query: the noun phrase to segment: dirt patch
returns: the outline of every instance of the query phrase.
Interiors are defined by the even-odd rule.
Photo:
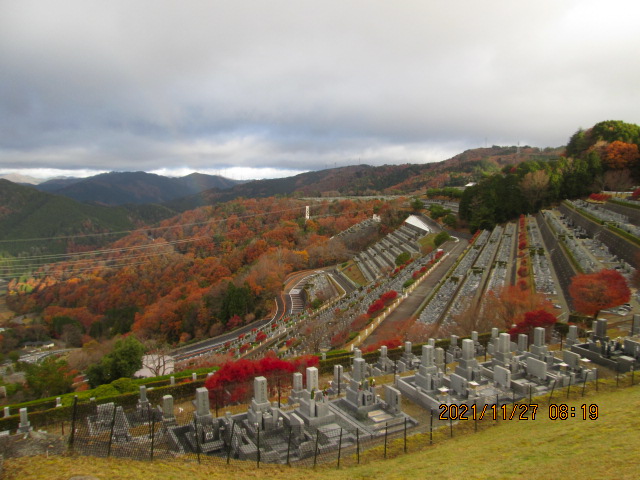
[[[67,450],[67,442],[65,437],[41,432],[33,431],[26,434],[18,434],[2,437],[0,437],[0,451],[2,451],[5,458],[13,458],[26,456],[45,455],[63,455]]]

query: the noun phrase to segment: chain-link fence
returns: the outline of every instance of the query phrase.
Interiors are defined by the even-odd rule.
[[[511,394],[501,394],[483,409],[444,407],[428,410],[403,397],[400,410],[391,413],[382,402],[364,414],[350,408],[344,396],[320,395],[316,397],[316,417],[308,416],[311,397],[288,404],[292,393],[290,374],[269,378],[268,401],[261,403],[257,402],[252,382],[239,382],[209,391],[204,390],[206,405],[198,405],[198,394],[185,388],[172,395],[157,396],[152,390],[141,393],[135,402],[77,402],[70,408],[68,417],[41,423],[42,415],[29,427],[61,435],[70,453],[100,457],[115,457],[149,460],[178,458],[209,464],[248,464],[275,463],[310,467],[320,464],[334,464],[338,467],[410,453],[453,437],[492,428],[504,421],[562,416],[567,401],[591,396],[593,405],[595,392],[635,385],[638,381],[633,371],[622,373],[600,368],[597,379],[554,388],[542,397],[517,397]],[[374,391],[382,397],[384,381],[393,381],[391,376],[377,378],[380,384]],[[588,401],[584,411],[578,414],[591,415]]]

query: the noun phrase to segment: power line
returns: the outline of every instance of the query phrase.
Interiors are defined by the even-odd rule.
[[[136,254],[123,257],[102,259],[96,258],[81,258],[90,256],[132,252],[153,248],[159,248],[195,242],[202,240],[207,240],[211,238],[199,236],[185,239],[127,247],[114,248],[67,254],[56,254],[3,259],[4,262],[13,262],[17,264],[0,266],[0,274],[6,277],[13,277],[28,274],[32,276],[46,276],[52,274],[45,272],[33,272],[33,268],[42,268],[49,265],[60,268],[77,267],[89,262],[94,262],[94,265],[75,269],[71,274],[75,274],[92,270],[101,266],[105,268],[117,268],[140,265],[149,263],[151,258],[172,253],[168,252],[145,253],[141,255]],[[229,218],[206,221],[144,229],[132,230],[131,232],[154,230],[166,230],[183,227],[218,223],[229,220]],[[238,216],[238,220],[242,219],[301,210],[304,206],[296,208]],[[342,216],[342,212],[311,216],[310,219],[315,219]],[[146,261],[136,262],[126,262],[113,265],[105,265],[109,262],[121,262],[125,260],[133,260],[144,257]],[[23,261],[43,260],[39,263],[19,264]],[[349,213],[359,213],[367,209],[359,209]],[[71,260],[61,260],[65,258],[71,258]],[[72,235],[67,238],[76,238]]]

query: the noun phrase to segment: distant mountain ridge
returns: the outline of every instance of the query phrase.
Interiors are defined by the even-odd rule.
[[[415,194],[424,192],[428,188],[438,188],[446,186],[462,186],[471,181],[477,181],[486,174],[498,171],[507,164],[516,164],[529,160],[546,161],[557,159],[563,151],[563,147],[542,149],[527,146],[523,147],[512,146],[504,147],[495,146],[487,148],[470,149],[445,161],[423,164],[409,164],[376,166],[358,165],[308,172],[285,178],[250,181],[224,190],[207,190],[191,196],[170,201],[166,205],[175,210],[182,211],[238,198],[259,198],[277,195],[312,196],[398,194]]]
[[[0,174],[0,179],[4,179],[10,181],[14,183],[27,184],[34,185],[38,184],[42,182],[42,180],[30,176],[13,173],[8,174]]]
[[[70,178],[49,180],[35,187],[40,190],[65,196],[81,202],[108,205],[139,204],[162,204],[178,198],[193,195],[205,190],[230,188],[240,182],[219,176],[194,173],[180,178],[168,177],[139,171],[137,172],[111,172],[80,179]]]

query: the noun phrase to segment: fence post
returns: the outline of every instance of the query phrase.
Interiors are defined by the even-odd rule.
[[[529,384],[529,406],[531,405],[532,399],[532,386],[533,385]]]
[[[384,457],[386,460],[387,456],[387,447],[388,429],[388,422],[386,422],[385,425],[384,447]]]
[[[290,461],[290,450],[292,435],[292,426],[289,427],[289,432],[287,448],[287,455],[286,464],[290,466],[291,466]]]
[[[154,414],[151,420],[152,425],[151,432],[151,453],[150,458],[153,462],[154,455],[154,451],[155,431],[155,416]]]
[[[555,389],[557,379],[554,379],[554,380],[552,388],[549,399],[548,404],[550,404],[552,399],[553,394]]]
[[[153,435],[152,434],[152,428],[151,409],[151,405],[149,402],[147,412],[148,417],[148,421],[150,430],[149,436]]]
[[[337,464],[337,468],[339,468],[340,467],[341,451],[342,437],[343,431],[341,427],[340,429],[339,444],[338,453]]]
[[[232,422],[231,426],[231,430],[229,440],[229,445],[227,451],[227,464],[231,463],[230,462],[230,458],[233,440],[234,431],[235,425],[235,419],[233,419]]]
[[[359,465],[360,461],[360,451],[359,432],[359,428],[357,428],[356,433],[356,444],[357,462]]]
[[[317,429],[316,432],[316,439],[314,455],[314,463],[313,465],[315,469],[317,462],[318,449],[319,437],[319,429]]]
[[[202,463],[201,462],[200,455],[200,439],[198,433],[198,427],[197,416],[194,415],[195,439],[196,437],[196,451],[198,464]]]
[[[256,423],[257,437],[257,468],[259,468],[260,464],[260,428],[259,424]]]
[[[404,453],[407,453],[407,417],[405,417],[404,420]]]
[[[571,380],[571,376],[569,376],[569,383],[568,385],[566,398],[568,399],[570,394]]]
[[[452,421],[451,410],[449,410],[449,414],[450,432],[450,438],[454,437],[453,436],[453,426]]]
[[[107,457],[109,458],[110,456],[114,431],[116,415],[117,407],[114,403],[114,409],[113,414],[110,431],[110,435],[108,444],[108,448]]]
[[[77,409],[78,399],[78,395],[74,396],[74,400],[72,412],[71,433],[70,432],[69,446],[73,454],[73,447],[75,436]]]
[[[596,384],[596,392],[598,392],[598,379],[599,375],[598,374],[598,370],[596,366],[595,370]]]
[[[430,409],[430,445],[434,444],[433,443],[433,411],[434,410]]]
[[[278,399],[278,408],[282,407],[281,406],[281,381],[279,376],[277,381]]]
[[[588,377],[589,372],[587,371],[585,374],[585,378],[583,384],[582,392],[582,396],[583,398],[585,394],[585,390]]]

